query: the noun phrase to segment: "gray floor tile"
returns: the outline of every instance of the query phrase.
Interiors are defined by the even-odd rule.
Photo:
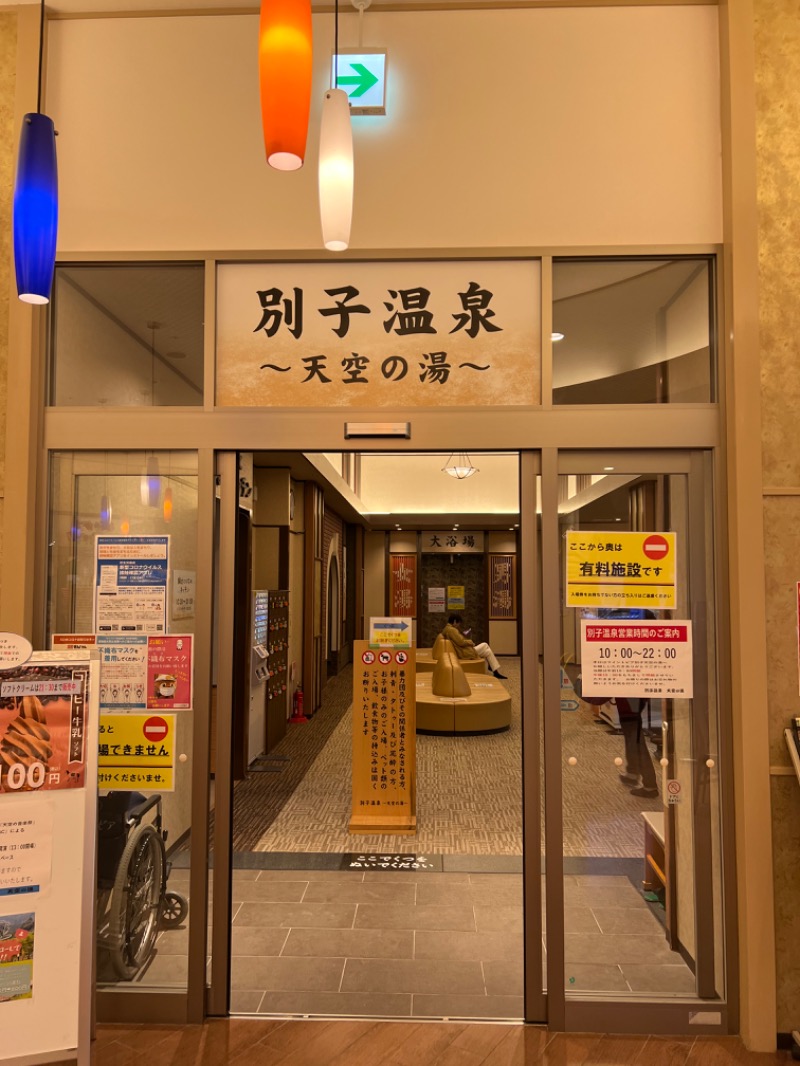
[[[523,1017],[524,1009],[523,997],[505,996],[435,995],[413,995],[412,1017],[453,1018],[519,1019]]]
[[[238,926],[234,925],[231,930],[231,952],[233,956],[277,956],[282,954],[282,950],[290,933],[289,929],[257,926]],[[328,955],[324,951],[317,954]]]
[[[371,904],[358,904],[354,928],[391,929],[429,929],[475,931],[475,919],[473,908],[469,906],[414,906]]]
[[[474,910],[475,914],[476,928],[478,932],[493,932],[497,931],[510,933],[512,932],[522,934],[523,925],[522,906],[503,905],[495,906],[475,905]]]
[[[157,951],[146,969],[137,976],[135,984],[148,987],[163,986],[174,986],[185,987],[188,979],[188,956],[184,954],[172,955]]]
[[[446,906],[455,904],[491,906],[496,904],[507,905],[522,905],[522,885],[519,881],[514,885],[509,884],[475,883],[461,886],[431,885],[421,881],[417,886],[417,904]]]
[[[304,993],[266,991],[260,1006],[260,1013],[319,1015],[341,1015],[355,1017],[361,1016],[389,1018],[410,1016],[412,998],[410,994],[383,995],[379,994],[309,992]]]
[[[359,883],[363,878],[363,871],[322,870],[266,869],[253,872],[257,873],[256,881],[307,881],[312,879],[316,881],[336,881],[348,883]]]
[[[660,935],[665,938],[665,929],[656,916],[650,909],[626,908],[609,908],[593,907],[592,911],[601,931],[608,934],[621,933]]]
[[[632,884],[630,878],[624,875],[586,874],[573,875],[576,886],[584,888],[612,888],[617,889],[636,890]]]
[[[565,963],[565,988],[569,991],[601,991],[624,992],[630,991],[628,985],[619,966],[611,964],[589,964],[577,961]]]
[[[438,884],[469,884],[469,876],[468,872],[445,872],[373,870],[365,870],[364,875],[364,883],[403,883],[408,882]]]
[[[240,907],[234,919],[234,925],[257,926],[268,926],[280,928],[298,927],[321,928],[352,928],[356,907],[352,905],[289,903],[244,902]]]
[[[484,979],[480,963],[442,960],[397,960],[347,959],[342,982],[342,991],[359,992],[441,994],[446,993],[480,995],[484,993]]]
[[[230,1001],[230,1010],[232,1014],[243,1013],[257,1013],[265,993],[260,990],[235,990],[231,992]]]
[[[476,933],[428,930],[416,932],[415,936],[414,957],[418,959],[448,959],[465,961],[480,960],[499,960],[514,961],[523,957],[523,940],[521,934],[502,932],[486,932]]]
[[[602,931],[591,908],[582,906],[564,906],[564,918],[565,932],[578,933],[596,933]],[[628,914],[632,913],[630,909],[625,909],[624,913]]]
[[[512,873],[521,873],[523,860],[521,855],[500,855],[492,856],[470,855],[443,855],[444,871],[455,871],[465,870],[471,872],[485,871],[491,873],[503,872]]]
[[[633,991],[672,994],[694,994],[696,990],[696,979],[687,966],[683,963],[676,965],[640,965],[624,963],[620,966],[624,975]]]
[[[628,883],[628,887],[611,888],[605,887],[597,888],[565,885],[565,891],[564,896],[566,905],[597,907],[647,909],[648,905],[641,895]]]
[[[412,883],[380,883],[376,882],[344,884],[340,882],[318,882],[311,880],[303,898],[303,902],[334,903],[395,903],[410,906],[414,905],[418,886]]]
[[[344,963],[343,958],[316,958],[234,957],[231,961],[231,989],[282,991],[324,991],[335,992],[339,990]]]
[[[160,953],[165,954],[183,955],[188,954],[188,941],[189,931],[187,927],[170,930],[166,930],[159,934],[156,944],[157,949]]]
[[[483,886],[487,885],[496,888],[517,888],[521,894],[523,883],[522,874],[504,874],[470,873],[470,884],[474,886]]]
[[[414,958],[414,931],[406,930],[321,929],[292,929],[282,951],[282,956],[311,957],[319,956],[359,958],[410,959]]]
[[[483,961],[483,968],[486,992],[490,996],[524,996],[524,968],[522,960],[514,961]]]
[[[598,964],[622,964],[626,962],[639,963],[649,962],[657,964],[675,964],[681,957],[671,951],[663,937],[637,934],[600,934],[566,933],[565,938],[565,960]]]
[[[249,881],[234,881],[232,885],[231,896],[233,902],[299,902],[303,900],[308,887],[308,880],[284,881],[263,881],[251,880]]]

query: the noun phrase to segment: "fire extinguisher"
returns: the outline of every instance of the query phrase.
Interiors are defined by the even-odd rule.
[[[303,710],[304,702],[302,686],[299,686],[295,691],[293,697],[293,712],[290,721],[299,722],[304,722],[308,720],[304,715]]]

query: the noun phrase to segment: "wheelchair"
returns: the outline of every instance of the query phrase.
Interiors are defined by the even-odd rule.
[[[149,961],[154,951],[159,930],[180,925],[188,915],[188,902],[184,896],[166,888],[171,865],[166,856],[167,831],[162,828],[161,796],[157,793],[147,797],[140,793],[113,791],[99,798],[98,823],[98,975],[102,980],[110,965],[110,977],[132,981]],[[151,811],[153,816],[147,821],[142,821]]]

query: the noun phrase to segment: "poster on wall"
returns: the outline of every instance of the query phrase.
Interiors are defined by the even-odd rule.
[[[86,670],[60,666],[50,666],[0,673],[0,793],[39,792],[83,788],[86,757]]]
[[[439,588],[428,588],[428,613],[444,613],[446,609],[446,596],[445,587]]]
[[[676,605],[676,533],[571,531],[566,532],[565,544],[566,566],[566,606],[633,608],[657,610],[674,609]]]
[[[35,914],[31,912],[0,915],[0,1004],[22,999],[31,999],[33,994],[33,970],[35,931]]]
[[[656,698],[692,698],[693,692],[692,625],[690,621],[644,622],[622,619],[615,622],[589,619],[581,619],[581,695],[594,696]]]
[[[540,265],[535,259],[489,260],[289,263],[232,263],[220,265],[217,272],[216,403],[220,406],[263,406],[380,408],[500,405],[534,405],[540,403]]]
[[[15,803],[11,800],[4,800],[0,806],[0,897],[6,897],[35,894],[46,894],[50,886],[52,863],[53,808],[49,800],[36,805]]]
[[[99,729],[99,749],[98,788],[119,791],[174,792],[176,714],[142,715],[122,713],[101,715]]]
[[[417,612],[416,597],[417,573],[417,555],[410,555],[390,554],[390,614],[402,616],[416,617]]]
[[[447,609],[450,611],[459,611],[465,609],[465,586],[461,585],[453,585],[447,587]]]
[[[508,619],[512,620],[516,618],[516,556],[512,554],[490,554],[489,559],[490,583],[490,595],[489,616],[490,620]]]
[[[182,570],[175,569],[172,573],[172,591],[171,616],[173,620],[178,620],[194,618],[195,614],[196,579],[196,571]]]
[[[98,535],[95,540],[95,599],[94,603],[95,633],[165,633],[167,626],[167,592],[170,536],[138,536]]]
[[[188,709],[192,708],[193,682],[193,642],[191,634],[148,637],[147,658],[147,708],[152,709],[171,710]]]
[[[97,647],[100,653],[100,672],[99,693],[101,710],[144,710],[146,706],[148,636],[144,635],[119,636],[104,634],[54,634],[52,638],[53,650]]]

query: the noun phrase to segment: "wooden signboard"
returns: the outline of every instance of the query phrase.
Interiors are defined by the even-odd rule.
[[[489,616],[491,620],[516,619],[516,556],[512,554],[489,554],[490,580],[490,609]]]
[[[416,665],[414,648],[402,649],[372,647],[365,641],[355,641],[354,646],[354,671],[352,798],[352,814],[348,830],[353,833],[416,833],[415,764],[416,728]]]
[[[417,555],[410,555],[390,554],[390,615],[416,617]]]

